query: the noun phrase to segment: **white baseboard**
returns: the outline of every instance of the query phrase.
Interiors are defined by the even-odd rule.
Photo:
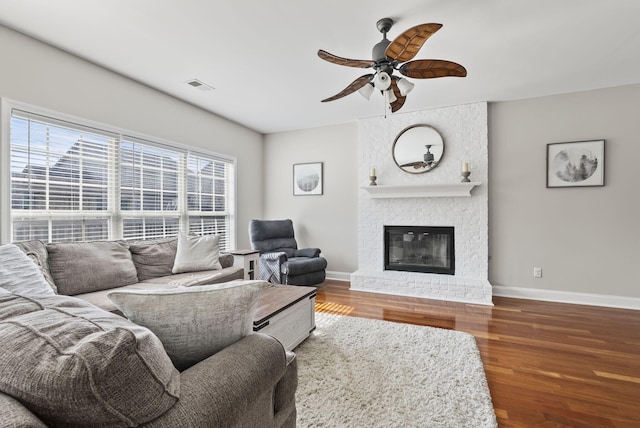
[[[617,308],[640,310],[640,298],[586,293],[538,289],[493,285],[492,294],[495,296],[526,299],[555,302]]]
[[[350,277],[351,273],[345,272],[330,271],[326,271],[326,278],[331,280],[344,281],[350,281]]]
[[[494,296],[525,299],[564,303],[586,305],[608,307],[625,309],[640,310],[640,298],[611,295],[562,291],[496,285],[492,285],[492,295]],[[326,279],[350,282],[351,273],[347,272],[326,271]]]

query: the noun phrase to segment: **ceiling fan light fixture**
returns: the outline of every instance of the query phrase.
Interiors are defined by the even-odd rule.
[[[395,96],[394,91],[389,89],[385,91],[386,102],[389,104],[393,103],[393,102],[397,101],[397,97]]]
[[[358,90],[358,91],[362,96],[368,100],[369,100],[371,96],[374,91],[374,87],[371,83],[367,83],[367,84]]]
[[[412,91],[415,86],[416,85],[404,78],[400,78],[397,82],[397,85],[401,95],[405,96]]]
[[[381,73],[377,73],[374,79],[374,85],[377,90],[384,91],[388,89],[390,87],[391,83],[391,78],[388,73],[384,72],[379,72]]]

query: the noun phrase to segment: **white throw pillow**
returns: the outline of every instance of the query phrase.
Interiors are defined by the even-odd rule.
[[[32,261],[28,255],[15,245],[10,244],[0,246],[0,287],[11,292],[24,295],[34,294],[39,295],[52,295],[56,294],[46,281],[39,267]]]
[[[127,318],[136,324],[146,327],[157,335],[175,366],[181,371],[205,359],[249,334],[253,331],[254,313],[259,295],[263,289],[271,286],[268,282],[256,280],[240,280],[226,283],[180,288],[156,290],[125,290],[109,292],[108,296]]]
[[[172,272],[173,274],[188,272],[208,270],[217,270],[222,269],[219,259],[219,235],[205,235],[201,236],[188,234],[180,232],[178,236],[177,249]]]

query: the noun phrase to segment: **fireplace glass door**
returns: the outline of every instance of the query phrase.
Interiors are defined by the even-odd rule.
[[[416,272],[446,274],[455,275],[454,227],[408,226],[385,226],[384,238],[385,248],[385,270],[409,271]]]

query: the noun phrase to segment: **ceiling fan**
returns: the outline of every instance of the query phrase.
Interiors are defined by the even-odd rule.
[[[392,112],[398,111],[405,103],[407,94],[412,90],[415,85],[406,79],[392,74],[396,70],[404,76],[419,79],[436,78],[449,76],[464,77],[468,74],[462,65],[446,60],[425,59],[411,61],[429,37],[441,28],[443,24],[433,23],[427,23],[418,25],[407,30],[390,42],[386,37],[394,22],[391,18],[383,18],[377,22],[377,28],[383,35],[383,39],[373,47],[372,60],[357,60],[339,57],[323,50],[318,50],[318,56],[322,59],[335,64],[358,68],[373,68],[374,72],[359,77],[339,93],[321,101],[326,102],[336,100],[357,91],[366,98],[369,99],[374,90],[379,90],[385,97]]]
[[[415,169],[426,168],[431,169],[438,165],[436,160],[435,162],[435,157],[433,153],[430,152],[432,145],[425,145],[427,152],[423,155],[423,159],[419,161],[411,162],[400,165],[399,164],[400,168],[411,167]]]

